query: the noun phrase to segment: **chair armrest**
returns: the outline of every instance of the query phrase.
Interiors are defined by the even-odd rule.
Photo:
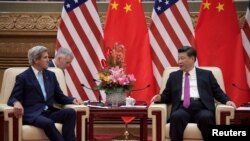
[[[152,103],[148,108],[148,118],[151,118],[152,120],[152,140],[155,141],[161,141],[165,140],[165,126],[167,122],[167,105],[165,104],[156,104]]]
[[[85,105],[79,105],[71,104],[67,104],[62,107],[64,108],[70,108],[74,109],[78,112],[79,111],[85,111],[88,118],[89,112],[89,107]]]
[[[76,132],[77,138],[79,138],[82,140],[80,141],[84,141],[86,140],[87,124],[87,120],[89,117],[89,107],[88,107],[84,105],[67,104],[66,106],[65,104],[63,108],[71,108],[75,110],[77,115]]]
[[[18,118],[17,119],[14,115],[14,108],[6,105],[1,104],[0,107],[2,108],[0,108],[4,113],[4,122],[5,120],[8,124],[8,141],[13,141],[13,137],[14,139],[15,140],[21,140],[22,130],[22,117]],[[77,115],[76,134],[81,141],[85,141],[86,133],[86,124],[87,126],[86,120],[89,116],[89,109],[88,107],[83,105],[79,105],[69,104],[70,105],[65,105],[64,108],[72,108],[76,110]],[[16,139],[17,138],[19,139]]]
[[[234,107],[223,104],[218,104],[216,107],[215,115],[216,119],[216,124],[218,125],[225,124],[223,125],[228,125],[230,124],[230,120],[233,119],[234,119],[235,110]]]
[[[7,124],[8,129],[7,134],[8,132],[8,141],[19,140],[21,140],[21,131],[22,121],[22,117],[18,118],[17,119],[14,115],[14,108],[10,106],[9,107],[6,103],[3,107],[3,104],[1,104],[3,112],[4,112],[4,122],[8,123]]]

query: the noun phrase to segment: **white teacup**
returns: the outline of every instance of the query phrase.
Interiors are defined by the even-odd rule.
[[[127,107],[131,107],[135,105],[135,99],[129,96],[129,97],[126,98],[126,105]]]

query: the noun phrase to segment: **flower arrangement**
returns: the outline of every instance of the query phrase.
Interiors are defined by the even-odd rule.
[[[126,74],[125,71],[125,62],[124,64],[125,50],[124,45],[117,43],[115,43],[112,48],[107,51],[106,56],[106,60],[104,59],[101,60],[102,67],[103,67],[101,71],[99,71],[98,75],[101,82],[100,83],[97,87],[97,89],[102,90],[104,90],[106,94],[115,93],[113,92],[122,93],[127,92],[132,90],[133,84],[136,80],[133,74]]]

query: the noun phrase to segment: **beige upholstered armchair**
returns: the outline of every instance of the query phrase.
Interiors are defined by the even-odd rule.
[[[170,115],[171,105],[161,104],[153,104],[153,103],[149,106],[148,113],[148,117],[153,119],[152,120],[152,137],[153,141],[170,141],[169,128],[169,123],[167,123],[167,119],[168,119]],[[202,137],[201,133],[197,126],[197,124],[193,123],[189,123],[186,128],[184,132],[184,135],[183,140],[186,141],[198,141],[203,140]],[[233,107],[222,104],[216,102],[216,123],[217,125],[221,124],[220,117],[220,112],[224,112],[228,113],[228,115],[225,120],[226,120],[226,124],[230,124],[230,119],[234,119],[234,109]],[[200,67],[204,69],[211,70],[218,82],[223,91],[225,91],[224,83],[222,73],[220,69],[216,67]],[[164,90],[166,83],[170,73],[179,69],[178,67],[169,67],[167,68],[166,68],[163,74],[162,85],[161,83],[160,94]]]
[[[18,119],[14,117],[13,111],[13,107],[7,106],[6,104],[13,88],[14,86],[16,75],[20,74],[22,72],[28,68],[21,68],[15,67],[17,68],[10,68],[5,70],[3,78],[0,96],[1,109],[3,110],[4,114],[4,118],[5,124],[7,124],[8,129],[5,129],[5,136],[7,132],[7,135],[4,140],[11,141],[49,141],[49,140],[42,129],[33,126],[27,125],[23,125],[22,123],[22,119],[20,118]],[[77,138],[77,141],[85,141],[86,137],[85,134],[86,130],[85,126],[85,122],[88,117],[89,113],[89,110],[87,106],[81,105],[77,105],[69,104],[71,105],[66,105],[61,108],[70,108],[68,107],[74,108],[77,112],[77,119],[76,130],[75,130]],[[63,92],[67,95],[67,90],[64,76],[63,71],[57,68],[49,68],[49,70],[53,71],[56,75],[60,86]],[[56,123],[56,126],[59,130],[61,133],[62,126],[60,123]]]

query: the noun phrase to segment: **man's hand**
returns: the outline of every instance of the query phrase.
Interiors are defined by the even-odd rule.
[[[157,102],[161,100],[161,96],[158,94],[156,95],[153,97],[152,96],[151,103],[153,102]]]
[[[18,101],[17,101],[15,102],[14,102],[13,106],[14,104],[13,108],[14,106],[14,114],[16,118],[18,118],[22,116],[24,111],[22,104]]]
[[[228,101],[227,100],[226,105],[233,106],[235,108],[236,108],[236,104],[232,101]]]
[[[82,100],[80,99],[75,98],[73,101],[73,104],[79,105],[82,104]]]

